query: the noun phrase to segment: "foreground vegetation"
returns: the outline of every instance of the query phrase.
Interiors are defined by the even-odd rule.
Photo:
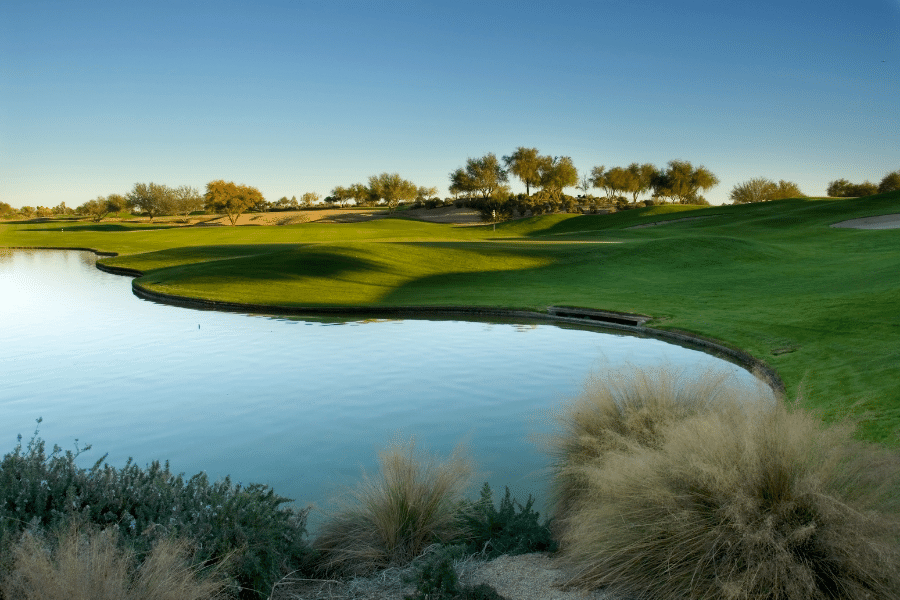
[[[412,442],[387,448],[380,457],[381,472],[364,479],[347,504],[330,513],[312,542],[306,537],[305,510],[293,509],[264,485],[234,486],[227,480],[210,484],[202,474],[186,480],[155,463],[147,467],[75,466],[78,452],[46,451],[37,436],[0,460],[0,592],[5,599],[122,598],[141,600],[238,598],[299,597],[304,585],[317,581],[331,585],[355,577],[405,570],[415,599],[501,598],[492,587],[462,585],[454,569],[455,560],[474,555],[483,558],[538,551],[555,553],[558,563],[570,570],[571,583],[588,589],[605,588],[622,597],[764,600],[891,599],[900,585],[900,463],[896,450],[854,439],[849,421],[825,426],[816,415],[785,403],[758,388],[738,387],[726,375],[675,373],[659,370],[609,372],[588,381],[583,392],[560,411],[561,428],[554,441],[552,521],[541,521],[530,499],[523,505],[505,494],[498,505],[486,483],[477,501],[465,498],[473,465],[460,452],[443,461],[417,451]]]
[[[610,586],[627,598],[689,598],[766,599],[893,598],[900,587],[900,464],[896,452],[854,441],[847,423],[825,427],[814,415],[750,391],[725,384],[718,378],[682,379],[665,372],[632,373],[592,381],[564,417],[565,428],[557,440],[556,512],[562,562],[574,569],[576,582],[590,588]]]

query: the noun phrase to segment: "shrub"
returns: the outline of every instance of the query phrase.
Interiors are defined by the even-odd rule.
[[[877,189],[878,193],[885,193],[893,191],[900,190],[900,169],[898,169],[885,175],[880,182]]]
[[[711,406],[732,401],[740,392],[731,376],[723,373],[706,372],[702,376],[690,378],[683,372],[664,367],[654,370],[629,369],[610,373],[606,376],[592,375],[587,379],[579,396],[571,401],[560,416],[560,432],[550,443],[556,467],[552,493],[553,512],[556,518],[564,517],[573,503],[578,499],[586,484],[586,478],[609,453],[646,447],[658,448],[662,442],[662,431],[670,424],[684,419],[691,415],[708,411]]]
[[[465,551],[463,546],[438,547],[434,552],[429,553],[416,562],[414,575],[407,581],[416,584],[416,595],[406,595],[403,600],[505,600],[493,588],[485,584],[480,584],[473,586],[461,585],[454,564],[455,560],[461,558]]]
[[[203,600],[223,597],[228,581],[218,568],[204,569],[190,564],[186,544],[167,539],[158,541],[139,566],[133,553],[120,546],[116,529],[97,530],[88,527],[85,531],[71,525],[51,541],[43,540],[29,531],[25,533],[13,550],[13,569],[2,585],[5,597],[18,600]]]
[[[596,444],[603,450],[592,459],[582,455],[581,487],[568,490],[574,496],[560,528],[562,557],[577,573],[576,582],[589,587],[614,586],[618,591],[638,597],[765,599],[895,598],[900,585],[900,521],[897,517],[900,463],[893,452],[854,441],[849,426],[826,426],[816,417],[795,407],[766,404],[750,396],[744,403],[732,400],[719,404],[705,397],[694,403],[695,410],[672,409],[676,418],[658,419],[653,427],[637,426],[632,433],[615,434],[613,443],[602,438]],[[583,439],[570,445],[579,448],[591,446]]]
[[[359,488],[351,494],[352,502],[322,525],[314,546],[323,553],[323,565],[328,570],[356,573],[366,573],[381,568],[408,563],[433,543],[444,543],[460,537],[464,532],[459,506],[471,473],[470,461],[457,454],[441,464],[432,458],[417,456],[414,442],[391,446],[379,456],[381,472],[378,478],[365,477]]]
[[[85,470],[74,463],[85,448],[64,452],[57,446],[48,455],[44,443],[36,433],[24,449],[21,442],[0,461],[0,514],[6,546],[29,524],[46,528],[58,527],[73,520],[117,528],[122,539],[138,552],[148,551],[155,540],[171,537],[185,538],[197,547],[196,561],[218,561],[228,556],[244,598],[265,597],[273,584],[286,572],[305,565],[310,553],[305,539],[307,509],[297,509],[284,505],[290,500],[277,495],[267,486],[233,484],[229,478],[211,483],[203,472],[188,479],[170,472],[168,464],[153,463],[143,469],[129,461],[121,468],[110,466],[101,459]]]
[[[493,558],[505,554],[513,555],[534,552],[555,551],[556,547],[548,522],[539,522],[540,514],[532,509],[534,500],[530,494],[524,506],[512,497],[508,486],[498,508],[494,506],[492,490],[486,482],[481,491],[480,500],[472,505],[470,510],[464,512],[470,537],[467,549],[471,553],[481,553],[487,558]]]

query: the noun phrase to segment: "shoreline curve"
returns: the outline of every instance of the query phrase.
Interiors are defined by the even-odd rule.
[[[676,330],[662,330],[642,325],[633,325],[557,315],[530,310],[506,308],[466,306],[334,306],[298,307],[207,300],[154,291],[140,285],[136,280],[145,273],[136,269],[106,265],[95,260],[96,269],[112,274],[132,277],[132,293],[145,300],[192,309],[261,314],[270,316],[285,315],[329,316],[346,315],[360,315],[401,317],[448,316],[465,316],[519,318],[556,323],[576,324],[590,329],[624,331],[640,337],[647,337],[681,344],[719,357],[728,359],[749,371],[768,385],[779,401],[786,397],[785,383],[771,366],[743,350],[729,346],[722,341]],[[68,250],[92,252],[99,257],[115,257],[119,254],[82,247],[24,247],[5,247],[11,249],[54,250]],[[647,316],[618,313],[639,320]]]

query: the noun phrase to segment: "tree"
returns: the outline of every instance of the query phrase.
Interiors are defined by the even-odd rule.
[[[205,209],[217,212],[225,212],[233,227],[240,215],[250,207],[264,201],[262,194],[257,188],[245,185],[238,185],[233,182],[226,182],[222,180],[217,180],[207,183],[205,196]]]
[[[530,187],[539,185],[540,179],[540,171],[541,165],[550,157],[544,157],[540,156],[536,148],[532,148],[518,147],[514,153],[508,156],[503,156],[503,161],[509,172],[519,178],[526,186],[526,194],[530,196]]]
[[[606,175],[606,167],[603,165],[592,167],[590,180],[594,188],[601,188],[605,191],[607,200],[612,200],[615,191],[608,185]]]
[[[827,194],[830,197],[861,197],[871,195],[878,192],[878,186],[868,181],[858,184],[852,183],[845,179],[839,179],[828,183]]]
[[[625,191],[632,193],[632,201],[636,202],[639,195],[651,189],[653,180],[659,170],[653,164],[649,163],[640,164],[636,163],[631,163],[627,168],[632,175],[631,184],[631,188]]]
[[[593,186],[591,179],[587,174],[580,176],[579,182],[577,186],[579,190],[581,190],[584,198],[587,199],[589,194],[588,193]]]
[[[878,193],[885,193],[900,190],[900,169],[886,174],[879,184],[877,189]]]
[[[418,187],[410,181],[401,178],[398,173],[385,173],[376,176],[372,175],[369,179],[369,189],[372,196],[385,201],[391,212],[401,202],[414,200],[418,192]]]
[[[349,197],[358,205],[362,205],[372,200],[372,193],[367,185],[360,183],[353,183],[348,189]]]
[[[503,185],[508,179],[507,173],[501,166],[497,158],[492,152],[480,158],[468,158],[465,167],[458,169],[450,174],[451,183],[450,188],[451,193],[480,193],[482,197],[486,199],[492,195],[495,189]]]
[[[436,187],[419,187],[417,191],[416,200],[424,202],[424,201],[435,197],[438,195],[438,191]]]
[[[554,201],[559,201],[561,197],[563,188],[576,186],[578,182],[578,173],[570,157],[564,156],[562,157],[555,157],[542,162],[539,172],[539,183],[543,191],[547,192]]]
[[[615,167],[608,170],[605,174],[604,179],[605,187],[612,192],[612,196],[620,196],[631,191],[638,186],[637,176],[628,169],[620,167]]]
[[[203,210],[204,206],[204,200],[197,189],[187,185],[177,187],[172,191],[171,212],[180,216],[182,222],[187,222],[190,214],[195,211]]]
[[[308,207],[319,202],[321,199],[321,195],[315,192],[305,192],[301,197],[300,201],[304,206]]]
[[[341,208],[343,208],[346,202],[353,198],[352,193],[350,189],[342,186],[335,186],[331,192],[331,197],[338,202]]]
[[[682,204],[705,203],[705,199],[697,192],[710,189],[719,183],[718,178],[710,171],[703,166],[695,167],[688,161],[678,160],[671,160],[666,171],[657,173],[652,184],[655,196],[666,198],[670,198],[672,202],[677,202]]]
[[[739,204],[763,202],[771,200],[776,190],[776,184],[767,178],[759,177],[735,185],[729,194],[733,204]]]
[[[5,217],[14,213],[14,209],[8,203],[4,202],[0,202],[0,217]]]
[[[76,212],[86,215],[91,216],[95,222],[99,222],[109,214],[118,212],[126,206],[126,199],[122,196],[118,194],[113,194],[107,197],[99,196],[96,199],[90,200],[79,206]]]
[[[167,213],[171,211],[174,191],[166,185],[151,183],[146,184],[142,183],[136,183],[134,187],[127,197],[127,203],[132,209],[137,208],[140,212],[147,213],[152,221],[154,216]]]

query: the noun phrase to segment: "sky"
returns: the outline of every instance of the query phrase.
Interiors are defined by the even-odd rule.
[[[521,146],[538,148],[541,154],[570,157],[582,175],[594,168],[681,159],[710,169],[721,181],[704,195],[713,204],[727,203],[733,186],[756,176],[795,181],[806,195],[824,195],[829,180],[877,181],[900,166],[900,0],[786,0],[749,2],[632,0],[475,2],[315,1],[76,1],[5,0],[0,8],[0,200],[14,206],[76,206],[99,195],[129,192],[137,181],[194,186],[202,192],[209,181],[223,179],[257,187],[269,201],[315,191],[325,197],[335,186],[367,181],[369,176],[390,171],[446,196],[450,172],[491,151],[501,158]],[[513,192],[524,192],[524,185],[511,177]]]

